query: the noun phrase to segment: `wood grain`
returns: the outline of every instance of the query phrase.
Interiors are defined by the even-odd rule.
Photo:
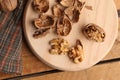
[[[46,75],[42,76],[34,77],[26,79],[22,79],[25,80],[119,80],[120,78],[120,70],[119,66],[120,68],[120,64],[118,61],[117,63],[113,63],[101,65],[92,67],[89,69],[83,71],[73,72],[65,72],[53,74]]]

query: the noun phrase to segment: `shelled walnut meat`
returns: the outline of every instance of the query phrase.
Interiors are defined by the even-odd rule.
[[[48,11],[49,7],[49,1],[47,0],[33,0],[33,3],[32,3],[34,10],[40,13],[44,13]]]
[[[67,54],[69,50],[69,45],[68,41],[63,39],[64,38],[54,38],[56,39],[52,39],[49,43],[51,45],[51,49],[49,50],[50,52],[50,54],[55,54],[56,56],[56,54],[60,55],[63,54]]]
[[[86,38],[92,40],[96,41],[97,42],[103,42],[105,38],[105,32],[102,28],[95,24],[91,23],[89,24],[84,27],[83,27],[82,31]]]
[[[68,56],[74,63],[78,63],[82,62],[84,57],[84,53],[83,46],[80,40],[77,40],[76,43],[76,45],[69,50]]]

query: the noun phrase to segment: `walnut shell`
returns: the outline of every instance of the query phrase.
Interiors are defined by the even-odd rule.
[[[57,29],[56,30],[58,35],[63,36],[67,36],[70,32],[72,28],[72,26],[68,18],[64,17],[61,17],[57,22],[57,28],[56,26]]]
[[[89,24],[84,27],[83,27],[82,31],[86,38],[92,40],[96,41],[97,42],[103,42],[105,38],[105,32],[102,28],[95,24],[91,23]]]
[[[65,7],[73,6],[75,0],[68,0],[70,1],[66,0],[61,0],[60,3],[62,5]]]
[[[47,0],[33,0],[33,3],[32,3],[34,10],[40,13],[44,13],[48,11],[49,7],[49,1]]]
[[[5,12],[7,12],[15,10],[15,9],[17,6],[17,0],[1,0],[0,3],[1,9]]]
[[[63,14],[64,8],[64,7],[59,4],[57,4],[53,6],[52,11],[52,12],[54,16],[59,17],[63,16],[64,12]]]
[[[41,29],[39,28],[49,27],[53,25],[54,25],[54,20],[53,16],[47,15],[40,15],[40,18],[38,18],[34,19],[34,24],[36,28]]]
[[[34,32],[33,37],[37,39],[38,38],[44,37],[45,36],[49,33],[50,29],[51,28],[44,28],[42,29],[38,29]]]
[[[79,10],[78,10],[72,6],[73,7],[69,7],[65,9],[65,13],[72,23],[75,23],[79,21],[79,17],[80,13]]]
[[[74,6],[77,10],[81,11],[83,7],[85,4],[85,2],[82,2],[78,0],[75,0]]]

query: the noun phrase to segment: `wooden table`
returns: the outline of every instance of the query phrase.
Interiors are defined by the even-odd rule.
[[[27,44],[23,35],[22,48],[22,60],[23,64],[22,62],[23,68],[22,75],[12,74],[8,74],[0,73],[0,79],[10,78],[13,77],[20,76],[19,78],[21,78],[21,76],[25,77],[35,76],[39,75],[43,75],[45,73],[40,73],[46,71],[52,70],[54,71],[52,71],[49,73],[54,72],[52,73],[56,72],[60,72],[56,70],[54,70],[55,69],[49,67],[43,63],[32,53]],[[117,40],[116,41],[113,47],[106,57],[104,58],[102,62],[99,63],[101,64],[110,62],[119,61],[120,61],[120,50],[119,52],[120,48],[120,38]],[[118,0],[114,0],[116,4],[118,11],[119,9],[118,13],[119,11],[119,17],[120,15],[120,1]],[[120,24],[119,26],[119,35],[120,33]],[[119,24],[120,22],[120,17],[119,19]],[[46,74],[50,72],[45,72]]]

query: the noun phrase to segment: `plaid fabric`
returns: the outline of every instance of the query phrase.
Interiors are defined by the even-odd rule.
[[[9,73],[21,73],[22,69],[21,60],[21,48],[22,42],[21,44],[22,39],[21,26],[21,18],[23,10],[23,1],[25,0],[19,0],[18,2],[18,6],[16,10],[12,12],[8,13],[5,13],[1,12],[0,15],[0,72]]]

